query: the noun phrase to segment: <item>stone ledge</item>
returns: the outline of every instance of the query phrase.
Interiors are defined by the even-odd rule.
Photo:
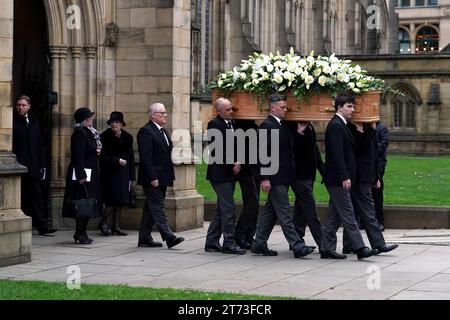
[[[16,157],[13,153],[7,152],[0,152],[0,176],[20,175],[23,173],[27,172],[27,168],[24,166],[18,163]]]
[[[450,207],[412,206],[388,205],[384,207],[385,221],[385,228],[404,229],[450,229]],[[217,202],[208,200],[209,201],[205,201],[204,210],[204,217],[205,221],[210,221]],[[322,222],[326,220],[326,217],[328,206],[327,204],[318,204],[317,209],[319,217]],[[242,209],[242,201],[236,201],[236,215],[239,216]],[[260,212],[262,212],[264,206],[264,202],[260,202]],[[293,206],[291,206],[291,212],[293,212]]]

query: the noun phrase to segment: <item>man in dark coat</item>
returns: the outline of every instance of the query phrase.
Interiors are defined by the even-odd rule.
[[[33,222],[36,226],[39,234],[44,235],[56,232],[56,229],[51,227],[49,213],[45,206],[41,188],[41,180],[45,180],[46,170],[45,160],[39,124],[37,120],[29,115],[30,106],[30,98],[26,96],[22,96],[17,99],[16,106],[16,111],[13,118],[13,151],[16,155],[19,163],[27,167],[28,172],[22,175],[21,192],[21,199],[22,209],[26,215],[33,217]]]
[[[159,103],[154,103],[149,108],[149,121],[144,127],[140,129],[137,136],[139,155],[140,159],[138,177],[138,184],[142,185],[146,200],[144,205],[142,217],[140,225],[138,247],[161,247],[162,243],[154,241],[151,235],[152,226],[156,223],[163,241],[171,248],[183,242],[184,238],[176,236],[172,231],[169,226],[167,217],[165,213],[165,199],[167,187],[172,186],[175,179],[173,163],[171,157],[173,145],[168,132],[164,127],[167,117],[167,113],[163,104]]]
[[[375,209],[372,194],[372,187],[379,183],[379,176],[377,151],[378,147],[376,137],[375,123],[371,124],[350,123],[349,127],[356,140],[355,151],[356,167],[357,169],[355,182],[351,189],[352,202],[355,209],[359,214],[361,222],[365,229],[372,248],[377,250],[377,254],[391,251],[398,247],[398,245],[386,245],[386,243],[376,217]],[[351,253],[353,251],[347,230],[344,227],[343,248],[343,253]]]
[[[102,187],[102,194],[105,207],[103,218],[100,225],[100,230],[104,235],[115,234],[124,236],[128,234],[121,231],[119,222],[122,206],[129,204],[130,198],[130,194],[131,182],[136,180],[133,144],[133,137],[122,128],[126,125],[122,112],[115,111],[111,113],[110,118],[106,123],[112,127],[107,129],[100,135],[102,144],[102,152],[100,156],[100,171]]]
[[[285,237],[293,251],[295,258],[303,257],[312,253],[314,249],[303,244],[295,230],[291,215],[289,211],[290,205],[288,193],[289,186],[293,180],[295,174],[293,148],[293,141],[287,125],[283,120],[287,112],[287,96],[275,94],[269,97],[270,116],[259,126],[259,139],[267,138],[267,143],[260,142],[260,159],[261,169],[260,173],[261,181],[261,187],[264,192],[268,192],[268,199],[262,212],[258,215],[258,220],[255,241],[252,246],[251,251],[256,254],[261,254],[265,256],[276,256],[277,252],[269,249],[267,243],[276,221],[278,219]],[[267,164],[263,158],[266,154],[270,160]],[[275,154],[272,149],[280,151]],[[264,149],[266,145],[267,150]]]
[[[372,189],[373,197],[376,213],[376,217],[380,225],[381,230],[384,231],[384,226],[385,226],[383,206],[384,198],[383,194],[384,190],[384,178],[385,170],[387,163],[387,150],[389,143],[389,132],[387,126],[380,122],[376,122],[376,137],[378,148],[377,152],[378,162],[379,177],[380,183]]]
[[[347,125],[351,118],[354,111],[355,98],[352,95],[342,94],[335,99],[335,107],[336,113],[327,126],[325,134],[325,150],[326,154],[324,182],[330,195],[330,200],[328,214],[323,230],[320,249],[321,249],[321,259],[345,259],[347,256],[336,253],[336,233],[342,223],[347,230],[349,235],[349,241],[352,247],[357,253],[358,259],[366,258],[371,256],[377,252],[366,247],[356,221],[350,193],[351,189],[356,177],[356,161],[353,148],[355,140]]]
[[[306,225],[308,225],[316,244],[320,247],[322,232],[322,226],[317,214],[315,201],[313,192],[314,182],[316,178],[316,172],[318,169],[322,177],[324,174],[324,165],[316,140],[316,134],[313,125],[309,122],[290,122],[290,127],[294,140],[295,177],[295,179],[291,186],[295,194],[295,210],[293,219],[295,228],[300,238],[304,243],[305,229]]]
[[[249,135],[242,144],[243,146],[243,152],[245,152],[245,162],[241,164],[241,170],[236,176],[236,178],[239,183],[241,191],[243,204],[242,211],[236,224],[236,228],[235,237],[237,245],[244,249],[249,250],[254,240],[254,236],[256,231],[257,218],[259,209],[259,202],[260,186],[257,159],[257,141],[251,141],[251,137],[257,137],[257,129],[258,127],[254,120],[235,120],[236,129],[242,129],[242,134]],[[250,163],[255,159],[255,163]],[[240,147],[238,142],[238,148]]]
[[[235,175],[239,173],[241,169],[241,165],[236,161],[236,149],[234,131],[235,127],[232,121],[232,104],[230,100],[224,98],[220,98],[215,101],[214,106],[218,115],[208,123],[208,139],[210,142],[210,154],[206,178],[211,184],[217,195],[217,207],[211,220],[207,233],[205,244],[205,251],[210,252],[220,252],[228,254],[244,254],[245,250],[236,244],[235,235],[235,225],[236,221],[234,200],[235,180]],[[219,240],[223,234],[223,245],[220,247]],[[215,148],[211,148],[214,144]]]

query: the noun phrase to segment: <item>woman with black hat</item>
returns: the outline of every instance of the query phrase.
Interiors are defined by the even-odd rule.
[[[101,197],[101,188],[99,175],[98,158],[102,149],[102,145],[99,134],[93,126],[93,118],[94,114],[88,107],[81,107],[76,110],[74,114],[76,125],[73,133],[71,137],[71,161],[68,168],[66,180],[66,184],[62,216],[76,219],[76,231],[73,237],[76,243],[86,244],[90,244],[93,240],[89,238],[86,231],[89,220],[89,218],[77,218],[71,204],[71,200],[78,200],[84,198],[96,198],[97,202],[97,216],[102,216],[103,207]]]
[[[131,187],[131,183],[135,180],[134,153],[133,146],[133,137],[122,128],[126,125],[122,112],[115,111],[111,113],[110,118],[107,122],[110,127],[103,132],[100,136],[103,147],[100,157],[100,166],[103,202],[105,205],[105,209],[102,220],[99,227],[103,235],[108,236],[111,234],[126,236],[127,234],[120,229],[119,220],[121,213],[121,208],[129,203],[129,192]]]

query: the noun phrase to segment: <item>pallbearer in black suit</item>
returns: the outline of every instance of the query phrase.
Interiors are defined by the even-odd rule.
[[[235,239],[235,226],[236,222],[234,196],[235,184],[235,175],[239,173],[241,169],[241,165],[236,161],[236,154],[230,154],[236,151],[235,145],[234,128],[232,117],[233,112],[231,100],[220,98],[215,101],[214,106],[218,115],[208,123],[208,138],[210,142],[210,156],[207,171],[206,179],[209,180],[213,188],[217,195],[217,206],[208,229],[205,246],[205,251],[210,252],[220,252],[230,254],[244,254],[246,251],[237,245]],[[219,242],[221,235],[223,235],[223,245],[221,246]]]
[[[375,124],[349,123],[349,127],[356,140],[355,153],[357,173],[356,174],[356,180],[351,189],[351,195],[354,207],[359,213],[360,219],[365,230],[372,248],[377,250],[377,253],[388,252],[394,250],[399,245],[386,245],[383,235],[376,217],[375,208],[372,193],[372,186],[379,184],[380,176],[377,152],[378,147],[376,139],[376,135]],[[344,227],[343,248],[343,253],[350,253],[354,251],[351,244],[350,237],[346,229]]]
[[[293,180],[295,171],[294,166],[293,143],[287,124],[281,120],[285,117],[287,110],[287,96],[275,94],[269,97],[270,116],[263,122],[259,128],[259,139],[263,136],[267,136],[267,152],[271,162],[265,164],[260,154],[261,170],[261,187],[264,192],[268,192],[268,198],[263,211],[258,217],[258,221],[255,240],[251,250],[253,253],[260,254],[267,256],[276,256],[277,252],[268,248],[267,242],[278,217],[278,219],[285,237],[293,251],[296,258],[302,257],[312,253],[314,249],[303,244],[295,230],[293,222],[289,210],[290,206],[288,193],[288,189]],[[275,166],[275,164],[279,164],[274,172],[269,174],[268,168]],[[272,149],[276,150],[278,147],[279,153],[272,153]],[[262,148],[262,144],[258,145]]]
[[[159,103],[154,103],[149,108],[149,121],[144,127],[139,130],[137,137],[140,161],[138,175],[138,184],[142,185],[146,199],[140,226],[138,247],[161,247],[162,244],[154,241],[151,235],[151,231],[155,222],[157,225],[163,241],[171,248],[184,241],[184,238],[176,236],[169,227],[167,217],[165,213],[165,202],[166,190],[168,186],[172,186],[175,179],[174,169],[171,157],[173,145],[168,132],[164,127],[167,117],[167,113],[163,104]]]
[[[353,147],[354,147],[355,139],[347,126],[348,121],[351,119],[354,108],[355,101],[353,96],[344,94],[337,97],[335,101],[335,106],[336,114],[331,120],[326,128],[325,137],[325,150],[326,154],[324,182],[330,195],[330,200],[328,214],[323,230],[321,245],[321,259],[345,259],[347,256],[336,253],[336,233],[342,223],[347,230],[352,248],[357,252],[358,259],[369,257],[377,252],[366,247],[356,221],[350,194],[351,189],[356,177],[356,162]]]
[[[258,165],[255,163],[251,163],[251,159],[257,159],[257,144],[250,141],[250,138],[246,139],[244,143],[245,155],[245,163],[241,164],[241,170],[236,177],[239,183],[241,191],[243,204],[243,208],[236,225],[236,232],[235,236],[237,244],[242,248],[249,250],[254,240],[254,236],[256,231],[257,218],[259,209],[259,202],[260,186],[258,169]],[[258,127],[254,120],[236,120],[235,123],[237,129],[242,129],[247,134],[256,136]]]
[[[324,174],[324,165],[316,140],[316,134],[313,125],[309,122],[289,122],[294,141],[295,177],[295,179],[291,186],[295,194],[295,211],[293,219],[295,228],[301,239],[305,236],[305,227],[308,225],[316,244],[320,247],[322,232],[322,226],[317,214],[316,208],[316,204],[313,193],[314,182],[316,178],[316,172],[318,169],[322,177]]]
[[[377,154],[379,167],[378,165],[380,183],[375,186],[372,190],[374,203],[376,212],[376,217],[380,225],[381,231],[384,231],[384,224],[385,226],[383,207],[384,178],[384,176],[387,163],[387,150],[389,143],[389,132],[387,126],[381,122],[377,122],[376,125]]]

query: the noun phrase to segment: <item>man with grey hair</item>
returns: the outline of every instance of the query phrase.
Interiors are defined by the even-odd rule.
[[[138,184],[143,186],[144,193],[146,198],[140,225],[138,247],[162,247],[162,243],[154,241],[151,235],[151,231],[155,222],[158,227],[162,238],[170,249],[184,241],[184,238],[176,236],[169,227],[164,205],[167,187],[172,186],[175,179],[173,163],[171,157],[173,145],[168,132],[163,126],[166,124],[167,114],[164,104],[156,103],[149,106],[149,121],[144,127],[139,130],[137,137],[140,162],[138,176]]]
[[[261,165],[261,187],[263,191],[268,193],[268,199],[264,207],[263,211],[258,218],[255,242],[252,245],[251,252],[257,254],[261,254],[265,256],[276,256],[277,252],[269,249],[267,243],[276,221],[278,219],[285,237],[293,251],[295,259],[309,255],[315,250],[311,247],[304,245],[295,230],[291,215],[289,211],[290,205],[288,193],[289,186],[295,177],[293,146],[293,141],[288,128],[286,124],[283,120],[286,115],[288,108],[287,99],[286,95],[274,94],[269,97],[270,116],[259,126],[259,137],[261,138],[265,131],[267,134],[267,149],[271,152],[270,156],[271,162],[267,164]],[[271,163],[278,163],[278,170],[273,174],[268,174],[264,172],[265,167],[271,166]],[[277,143],[279,154],[272,154],[272,147]]]
[[[230,147],[235,151],[234,126],[232,119],[233,110],[231,101],[225,98],[220,98],[215,101],[214,105],[218,115],[208,123],[208,139],[210,142],[210,156],[207,171],[206,179],[209,180],[213,188],[217,195],[217,206],[208,229],[205,246],[205,251],[210,252],[220,252],[228,254],[244,254],[245,250],[237,245],[235,239],[235,226],[236,222],[234,197],[235,183],[235,175],[239,173],[241,169],[241,165],[236,160],[236,151],[232,159],[234,161],[226,160],[231,157],[227,152]],[[222,234],[223,236],[223,247],[218,243]],[[217,148],[211,148],[214,144]]]

